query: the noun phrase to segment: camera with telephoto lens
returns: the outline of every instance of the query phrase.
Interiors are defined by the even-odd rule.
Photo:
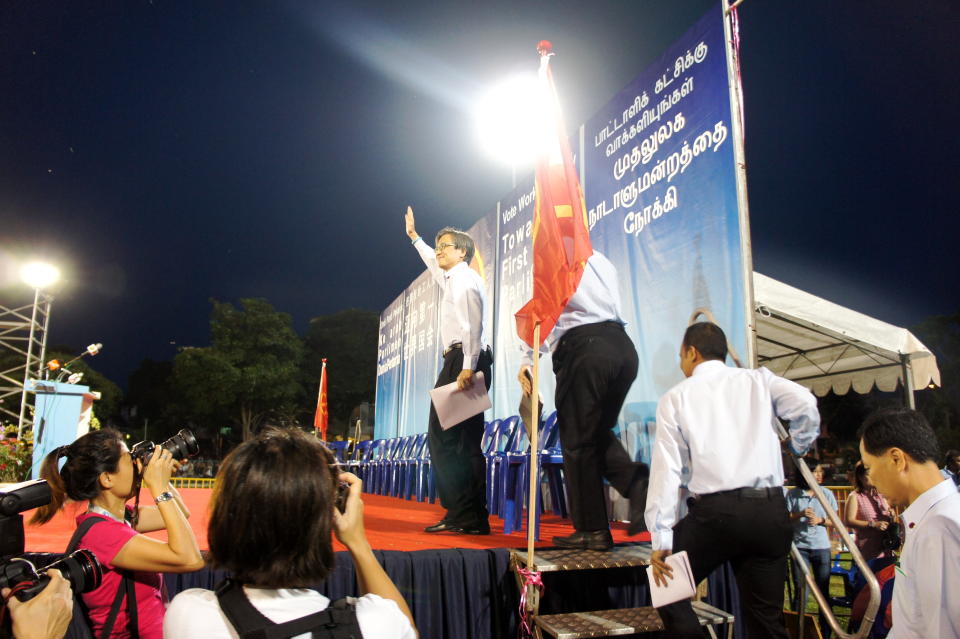
[[[182,429],[175,435],[160,444],[160,447],[171,452],[172,456],[175,460],[180,460],[195,456],[199,453],[199,445],[193,433],[188,429]],[[133,459],[146,463],[155,450],[156,446],[153,441],[142,441],[133,445],[130,452]]]
[[[27,601],[42,591],[50,581],[47,571],[52,568],[58,569],[64,578],[69,581],[75,593],[84,593],[92,591],[100,585],[102,578],[102,567],[93,553],[85,549],[78,550],[39,570],[28,560],[15,556],[24,553],[25,544],[22,512],[34,508],[48,504],[51,496],[49,486],[45,480],[33,480],[10,486],[0,492],[0,588],[10,588],[19,601]]]

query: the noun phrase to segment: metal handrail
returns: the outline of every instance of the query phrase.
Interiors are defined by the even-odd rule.
[[[822,613],[826,618],[832,630],[839,639],[862,639],[869,634],[875,621],[880,601],[880,588],[877,578],[867,564],[853,540],[839,515],[830,505],[805,461],[787,445],[789,455],[829,517],[841,539],[848,549],[854,562],[858,567],[866,580],[866,584],[870,591],[870,597],[865,610],[863,620],[856,633],[848,633],[842,629],[824,593],[821,592],[808,565],[801,555],[795,544],[791,543],[791,555],[804,575],[806,585],[812,592]],[[802,636],[806,598],[805,591],[801,608],[798,612],[799,622],[799,636]],[[789,441],[789,436],[781,423],[777,423],[781,441]]]

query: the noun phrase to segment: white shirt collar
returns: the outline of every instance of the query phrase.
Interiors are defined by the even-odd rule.
[[[696,366],[693,372],[693,376],[712,373],[722,368],[726,368],[726,364],[719,360],[706,360]]]
[[[902,513],[901,518],[908,530],[914,528],[923,518],[930,509],[942,500],[957,493],[956,485],[949,479],[945,479],[924,492],[907,508]]]
[[[448,278],[458,269],[462,267],[470,269],[468,264],[464,261],[462,261],[444,272],[444,278]]]

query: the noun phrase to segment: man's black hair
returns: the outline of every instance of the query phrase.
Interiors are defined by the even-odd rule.
[[[864,450],[876,457],[894,447],[901,449],[915,461],[921,463],[932,461],[936,463],[940,459],[939,446],[933,430],[922,413],[906,408],[891,408],[879,410],[868,416],[858,431],[858,437],[862,440]]]
[[[704,359],[725,361],[727,354],[727,341],[724,333],[720,327],[711,322],[697,322],[687,327],[682,343],[683,347],[694,347]]]

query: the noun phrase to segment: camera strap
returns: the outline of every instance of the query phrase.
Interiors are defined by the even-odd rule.
[[[112,632],[122,603],[125,596],[127,600],[127,626],[130,637],[135,639],[139,637],[138,617],[135,590],[135,582],[131,571],[115,568],[121,578],[108,616],[104,623],[101,635],[102,639],[108,639]],[[66,550],[67,555],[76,550],[80,541],[93,526],[108,519],[101,515],[97,514],[83,521],[73,534]],[[81,597],[76,597],[89,620],[89,612]]]
[[[241,639],[285,639],[310,632],[314,639],[363,639],[357,620],[355,604],[343,598],[334,602],[325,610],[283,623],[276,623],[265,616],[249,601],[240,582],[228,578],[218,584],[215,590],[220,607]]]

